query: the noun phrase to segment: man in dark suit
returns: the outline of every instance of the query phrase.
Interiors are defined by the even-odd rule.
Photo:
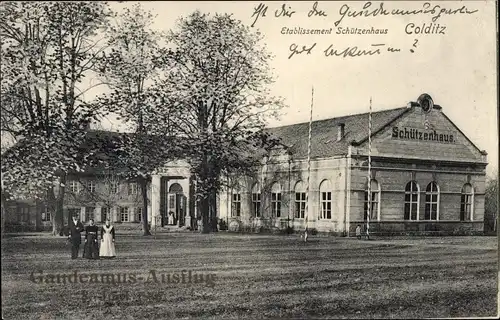
[[[68,240],[71,242],[72,246],[72,251],[71,258],[75,260],[78,256],[78,254],[81,242],[81,233],[84,229],[84,228],[83,224],[79,221],[78,216],[79,215],[74,215],[72,221],[70,221],[69,226],[69,233]]]

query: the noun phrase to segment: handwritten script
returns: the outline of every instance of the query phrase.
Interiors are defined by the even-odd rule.
[[[351,58],[355,57],[368,56],[379,55],[384,52],[393,53],[400,52],[401,49],[391,47],[381,43],[371,44],[371,48],[367,49],[358,48],[358,46],[352,46],[345,48],[338,49],[331,43],[323,52],[324,57],[330,57]],[[317,44],[307,45],[300,46],[294,43],[289,47],[290,53],[287,59],[291,59],[294,55],[300,55],[304,53],[308,55],[312,53]]]
[[[463,5],[453,7],[454,3],[441,4],[437,5],[427,2],[420,5],[415,9],[399,9],[396,2],[392,2],[390,6],[382,2],[375,4],[369,1],[364,3],[361,7],[357,5],[341,4],[337,12],[332,16],[316,1],[304,12],[299,12],[293,8],[294,3],[290,4],[284,3],[270,9],[268,4],[261,3],[255,7],[251,19],[253,28],[258,22],[260,18],[268,18],[268,11],[274,10],[269,17],[275,19],[280,19],[288,21],[296,16],[322,20],[327,24],[320,28],[304,28],[300,26],[283,26],[280,32],[284,35],[329,35],[333,34],[342,35],[383,35],[388,34],[388,29],[373,27],[366,28],[352,27],[341,27],[342,23],[349,20],[372,19],[376,17],[396,16],[419,17],[430,17],[430,21],[423,22],[419,21],[407,23],[403,31],[406,35],[410,36],[410,52],[414,54],[419,40],[415,38],[419,35],[445,35],[447,31],[447,26],[441,23],[435,23],[443,16],[471,15],[479,11]],[[368,47],[362,48],[355,46],[349,46],[345,48],[336,48],[331,44],[323,50],[323,55],[327,57],[336,57],[347,58],[378,55],[385,53],[395,53],[402,52],[402,48],[396,48],[383,43],[375,43]],[[319,46],[316,42],[307,44],[301,44],[293,43],[289,46],[288,59],[302,55],[311,55]]]
[[[381,16],[407,16],[430,15],[432,22],[435,22],[444,15],[450,15],[473,14],[479,11],[470,9],[463,5],[457,8],[452,8],[439,5],[433,5],[428,2],[423,3],[421,8],[412,10],[395,8],[387,10],[383,1],[377,6],[370,2],[366,2],[360,10],[353,9],[348,4],[343,4],[338,11],[339,19],[333,22],[335,26],[339,26],[345,18],[367,18]],[[266,17],[268,5],[260,3],[255,9],[251,17],[254,18],[253,22],[250,26],[254,27],[260,17]],[[282,4],[280,8],[276,10],[274,16],[277,18],[281,17],[290,18],[296,13],[290,5]],[[307,17],[327,17],[329,13],[319,8],[318,2],[314,2],[311,9],[307,12]]]

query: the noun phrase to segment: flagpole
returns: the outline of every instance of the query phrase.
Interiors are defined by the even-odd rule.
[[[369,226],[371,214],[371,159],[371,143],[372,121],[372,98],[370,97],[369,111],[368,136],[368,184],[367,189],[368,193],[367,202],[368,200],[367,209],[367,221],[366,232],[367,240],[369,237]]]
[[[307,164],[307,173],[308,171],[307,178],[306,193],[305,216],[305,226],[304,241],[307,242],[308,234],[309,203],[310,181],[310,173],[311,169],[310,160],[311,147],[312,127],[313,109],[314,97],[314,87],[312,87],[311,96],[310,118],[309,120],[308,141]]]

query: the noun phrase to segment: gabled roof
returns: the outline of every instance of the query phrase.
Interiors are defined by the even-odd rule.
[[[363,113],[340,117],[313,121],[311,127],[311,158],[319,158],[346,155],[348,151],[348,146],[352,144],[356,145],[361,143],[368,138],[368,113]],[[302,159],[307,158],[309,126],[309,122],[265,129],[272,136],[280,140],[283,145],[287,147],[296,159]],[[399,118],[411,109],[406,107],[372,112],[372,135],[381,130],[388,125]],[[337,141],[337,132],[339,124],[344,124],[344,135],[341,140]]]
[[[128,163],[128,152],[134,152],[134,150],[127,150],[126,144],[134,144],[139,138],[135,133],[123,133],[99,130],[88,130],[85,143],[80,150],[93,151],[92,164],[84,168],[85,174],[92,174],[103,173],[111,170],[116,173],[121,172],[125,172],[128,170],[127,165],[137,166],[138,164],[133,163]],[[162,159],[157,156],[157,150],[163,147],[168,149],[173,158],[184,156],[177,148],[173,147],[179,144],[179,138],[171,136],[145,135],[141,140],[141,144],[145,150],[150,150],[151,153],[147,152],[143,155],[145,167],[154,167],[163,165],[168,159]]]

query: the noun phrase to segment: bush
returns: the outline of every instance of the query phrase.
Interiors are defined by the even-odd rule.
[[[222,219],[219,219],[218,223],[219,227],[219,230],[224,231],[228,230],[228,227],[226,221]]]

